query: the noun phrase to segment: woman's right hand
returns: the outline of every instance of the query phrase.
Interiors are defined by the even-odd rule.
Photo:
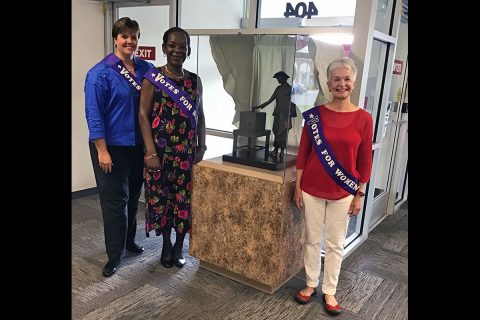
[[[300,209],[302,208],[304,204],[303,203],[303,197],[301,188],[298,186],[295,187],[294,195],[294,199],[297,207]]]
[[[151,170],[153,171],[162,169],[161,168],[161,164],[158,155],[154,154],[150,155],[146,155],[145,158],[145,162],[147,170]]]
[[[111,157],[108,151],[104,150],[106,151],[102,151],[98,152],[98,157],[99,165],[102,171],[106,173],[111,173],[113,164]]]

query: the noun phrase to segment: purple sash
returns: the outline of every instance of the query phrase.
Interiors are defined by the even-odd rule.
[[[358,183],[358,179],[353,176],[342,167],[335,157],[324,136],[319,114],[317,106],[310,109],[302,113],[305,120],[310,138],[316,153],[322,165],[330,176],[338,185],[351,194],[354,195],[359,187]]]
[[[114,53],[107,55],[102,61],[106,63],[107,64],[123,78],[133,86],[136,90],[140,91],[141,89],[141,81],[135,76],[130,73],[125,66],[120,58],[118,58]]]
[[[155,68],[151,68],[145,73],[144,78],[148,80],[158,89],[163,91],[167,93],[189,118],[194,129],[196,128],[197,123],[198,119],[198,115],[196,110],[196,106],[194,102],[192,102],[188,94],[177,86],[175,83],[171,82],[169,78],[164,76],[159,69]]]

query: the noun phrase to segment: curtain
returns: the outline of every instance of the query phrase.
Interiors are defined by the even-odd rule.
[[[238,126],[240,111],[246,111],[251,109],[250,103],[252,75],[252,56],[254,44],[253,35],[210,35],[210,44],[212,55],[222,79],[225,91],[231,96],[235,104],[235,114],[231,124]]]
[[[294,69],[295,46],[296,38],[285,35],[255,35],[254,38],[255,45],[253,53],[253,61],[254,65],[253,72],[252,105],[258,105],[268,100],[272,95],[275,89],[280,83],[272,76],[279,71],[283,71],[291,77],[287,81],[291,86],[292,82]],[[273,124],[273,118],[272,113],[275,106],[275,101],[261,110],[267,113],[266,128],[272,128]]]

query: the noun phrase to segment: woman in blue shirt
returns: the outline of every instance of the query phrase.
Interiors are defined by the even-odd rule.
[[[123,17],[115,22],[112,29],[112,34],[115,44],[115,53],[110,54],[88,71],[85,83],[85,105],[86,117],[89,130],[89,147],[102,210],[106,251],[108,257],[108,261],[102,272],[105,277],[109,277],[115,273],[120,262],[125,248],[133,253],[140,254],[145,250],[134,242],[137,226],[136,217],[143,178],[143,144],[138,122],[138,116],[141,80],[146,71],[154,65],[137,58],[135,54],[140,36],[140,29],[137,22],[127,17]]]

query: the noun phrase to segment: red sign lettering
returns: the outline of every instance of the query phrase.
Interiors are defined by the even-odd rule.
[[[144,60],[155,60],[156,55],[155,52],[156,52],[155,47],[139,46],[136,53],[136,56]]]

